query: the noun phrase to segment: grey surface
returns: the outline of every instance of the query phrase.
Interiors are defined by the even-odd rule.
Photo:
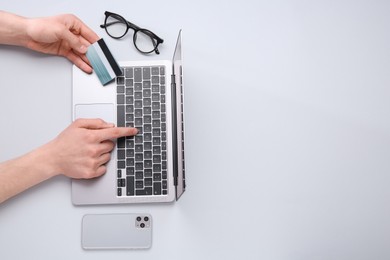
[[[55,178],[28,191],[0,206],[0,259],[282,259],[390,259],[390,191],[389,186],[390,159],[390,72],[390,5],[388,1],[158,1],[71,1],[55,2],[42,0],[38,2],[2,1],[0,8],[28,16],[43,16],[66,12],[75,13],[103,37],[118,60],[145,59],[133,48],[130,36],[121,41],[111,40],[99,27],[105,10],[117,12],[138,25],[151,29],[165,40],[158,59],[168,59],[173,50],[178,29],[183,28],[183,40],[186,107],[186,153],[188,189],[177,204],[149,205],[73,207],[70,200],[70,181],[63,177]],[[2,46],[0,50],[0,85],[3,91],[0,97],[1,120],[0,161],[25,153],[53,138],[71,122],[71,64],[66,60]],[[147,251],[85,252],[80,245],[81,219],[85,213],[148,212],[154,217],[153,246]]]

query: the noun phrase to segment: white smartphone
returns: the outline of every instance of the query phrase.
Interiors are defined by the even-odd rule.
[[[152,241],[152,218],[150,214],[137,214],[130,213],[126,214],[88,214],[83,216],[82,223],[82,247],[85,249],[146,249],[151,247]]]

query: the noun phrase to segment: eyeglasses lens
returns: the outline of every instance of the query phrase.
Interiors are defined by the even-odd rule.
[[[149,32],[142,30],[138,30],[134,36],[135,42],[134,42],[138,50],[139,50],[142,52],[148,53],[154,51],[155,47],[157,44],[157,43],[152,37],[147,34]]]
[[[127,25],[125,20],[118,16],[108,16],[106,20],[106,30],[108,34],[112,37],[117,38],[119,38],[125,35],[127,30]]]

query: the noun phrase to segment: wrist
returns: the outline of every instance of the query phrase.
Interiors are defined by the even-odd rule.
[[[35,168],[34,171],[42,173],[41,174],[43,179],[48,179],[55,176],[60,174],[60,171],[57,166],[55,159],[55,154],[51,149],[50,143],[48,143],[27,154],[28,159]]]
[[[26,46],[28,41],[27,29],[28,25],[28,19],[24,17],[5,12],[0,10],[0,43],[5,44],[21,46]]]

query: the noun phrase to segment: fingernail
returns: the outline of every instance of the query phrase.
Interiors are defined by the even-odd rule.
[[[133,129],[133,133],[134,135],[138,133],[138,129],[136,128],[131,128]]]
[[[86,53],[86,49],[87,49],[85,45],[81,45],[80,48],[80,52],[84,53],[85,51]]]

